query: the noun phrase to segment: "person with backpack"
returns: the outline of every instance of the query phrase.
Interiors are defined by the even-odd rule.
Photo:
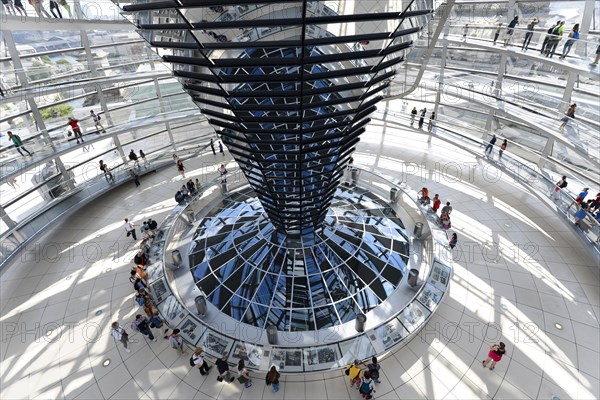
[[[272,385],[272,389],[273,393],[275,393],[279,391],[279,382],[280,374],[277,370],[276,366],[272,365],[269,371],[266,375],[265,381],[267,386]]]
[[[190,366],[194,367],[199,369],[200,375],[204,376],[209,374],[209,370],[213,367],[209,367],[203,356],[204,351],[201,347],[197,347],[192,355],[190,359]]]
[[[244,384],[244,388],[250,388],[252,385],[252,381],[246,368],[245,369],[245,364],[243,359],[240,359],[238,363],[237,370],[238,368],[238,381],[242,384]]]
[[[166,328],[164,329],[163,336],[164,339],[169,339],[169,337],[166,333],[170,330],[166,322],[159,316],[159,311],[155,310],[152,316],[148,320],[150,328],[161,329],[164,325]]]
[[[371,375],[368,371],[366,371],[361,379],[359,388],[359,392],[362,396],[364,399],[369,400],[373,398],[372,393],[373,393],[377,392],[374,390],[374,384]]]
[[[359,365],[362,363],[359,360],[355,359],[352,364],[351,364],[346,368],[345,373],[348,377],[350,381],[350,387],[354,387],[355,384],[357,388],[359,387],[362,375],[362,372]]]
[[[566,180],[567,178],[566,176],[562,176],[561,180],[560,180],[555,184],[552,192],[551,193],[553,196],[554,201],[559,201],[560,197],[561,190],[567,187],[568,183]]]
[[[554,27],[554,28],[546,46],[545,55],[547,57],[552,58],[564,32],[564,27],[565,21],[560,21],[558,25]]]
[[[142,316],[141,314],[137,314],[135,320],[132,322],[131,327],[134,330],[139,332],[154,342],[158,341],[154,336],[149,326],[147,318]]]
[[[226,352],[222,353],[222,357],[216,360],[215,364],[219,373],[217,380],[220,382],[224,382],[231,383],[236,379],[230,376],[229,370],[229,366],[227,362],[228,356],[229,354]]]
[[[489,142],[484,151],[484,156],[489,156],[492,154],[493,148],[497,140],[496,136],[494,133],[493,135]]]
[[[116,342],[121,342],[123,345],[127,353],[130,353],[131,351],[128,347],[128,343],[132,343],[132,340],[130,340],[128,335],[124,328],[123,328],[119,325],[118,321],[114,321],[111,326],[112,326],[112,331],[111,333]]]
[[[370,364],[367,365],[368,370],[371,375],[371,377],[375,383],[382,383],[379,381],[380,373],[380,365],[378,362],[377,357],[373,356]]]
[[[547,34],[544,38],[542,45],[541,44],[540,54],[544,54],[547,46],[549,42],[552,35],[553,30],[560,24],[560,20],[559,20],[547,30]]]
[[[102,116],[95,114],[93,110],[90,110],[90,115],[95,125],[95,127],[97,131],[97,133],[100,133],[100,128],[102,131],[102,133],[106,133],[106,131],[105,129],[100,122]]]
[[[172,348],[177,350],[179,354],[184,355],[186,352],[183,339],[180,334],[180,329],[176,328],[175,328],[169,338],[169,343]]]

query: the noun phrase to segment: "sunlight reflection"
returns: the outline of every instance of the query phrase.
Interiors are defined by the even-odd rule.
[[[538,225],[529,218],[519,211],[505,202],[496,197],[493,197],[492,200],[493,205],[503,211],[507,214],[512,216],[523,222],[542,233],[548,238],[554,241],[554,238],[550,235]]]

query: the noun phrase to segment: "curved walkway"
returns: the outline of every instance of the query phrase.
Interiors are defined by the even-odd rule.
[[[453,227],[459,237],[450,292],[426,328],[404,348],[382,358],[382,383],[376,386],[376,399],[440,398],[475,399],[500,398],[522,399],[531,398],[592,399],[600,397],[598,352],[600,303],[598,264],[562,219],[509,177],[498,175],[495,167],[481,162],[459,148],[451,148],[434,138],[428,145],[427,136],[399,130],[375,118],[363,136],[354,157],[356,164],[399,177],[415,188],[425,186],[453,204]],[[127,324],[139,309],[134,307],[128,275],[134,242],[125,237],[121,222],[126,215],[138,222],[151,216],[158,221],[174,206],[173,193],[182,183],[174,168],[168,168],[143,180],[141,188],[120,187],[64,221],[0,275],[0,300],[2,308],[1,377],[2,398],[161,399],[360,399],[358,392],[348,388],[347,378],[341,371],[285,377],[280,393],[274,394],[264,384],[262,376],[256,376],[252,388],[242,390],[241,385],[217,383],[215,371],[206,378],[188,366],[188,357],[180,357],[163,341],[148,343],[136,333],[131,354],[114,345],[108,324],[117,318]],[[493,372],[480,366],[491,343],[502,340],[507,344],[508,353]],[[189,176],[194,178],[206,172],[212,177],[223,158],[218,154],[189,162]],[[109,366],[101,366],[109,358]]]

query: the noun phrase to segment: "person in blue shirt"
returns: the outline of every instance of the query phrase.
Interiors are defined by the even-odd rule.
[[[578,206],[579,209],[587,196],[588,194],[589,188],[586,187],[580,192],[575,200],[570,204],[569,209],[575,204],[579,205]]]
[[[572,29],[571,33],[569,35],[568,39],[565,44],[563,48],[563,51],[561,56],[560,59],[565,59],[574,43],[580,38],[579,29],[579,24],[575,24]]]
[[[587,214],[588,209],[584,207],[581,207],[575,214],[575,225],[580,227],[579,222],[586,217],[588,213]]]

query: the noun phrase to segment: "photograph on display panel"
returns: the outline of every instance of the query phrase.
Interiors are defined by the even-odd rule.
[[[162,303],[171,293],[167,287],[166,283],[164,279],[160,279],[150,284],[150,290],[154,298],[156,304]]]
[[[164,276],[163,263],[161,262],[157,262],[147,266],[146,271],[148,274],[148,282],[153,282],[158,279]]]
[[[393,346],[409,334],[403,326],[398,319],[393,319],[385,324],[379,327],[369,334],[371,340],[376,341],[380,341],[383,345],[385,349],[387,349]]]
[[[329,346],[315,347],[304,350],[305,364],[305,370],[307,371],[325,369],[331,368],[337,366],[342,366],[340,353],[337,345],[331,345]]]
[[[302,358],[302,351],[294,349],[286,349],[276,348],[272,350],[270,362],[271,366],[273,364],[277,366],[281,371],[288,372],[298,372],[303,371]]]
[[[190,316],[188,316],[180,326],[181,336],[185,339],[191,344],[196,345],[203,332],[206,328],[201,324]]]
[[[228,352],[231,347],[233,340],[220,335],[212,330],[207,330],[201,340],[201,345],[207,353],[211,355],[216,358],[220,358],[224,352]]]
[[[262,360],[263,349],[262,346],[255,345],[250,343],[236,342],[230,354],[229,360],[237,364],[240,359],[244,360],[245,364],[253,368],[259,368]]]

